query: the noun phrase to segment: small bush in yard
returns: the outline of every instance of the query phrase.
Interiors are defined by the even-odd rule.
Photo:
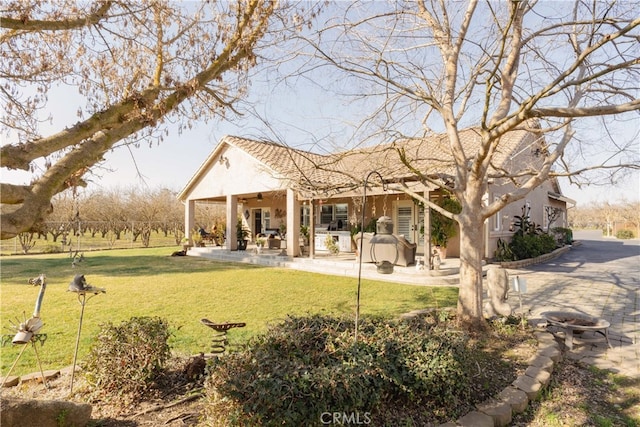
[[[616,238],[621,239],[630,239],[634,238],[634,234],[633,231],[627,229],[623,229],[616,232]]]
[[[114,325],[110,322],[105,325],[101,325],[101,329],[84,364],[84,375],[88,382],[93,388],[93,394],[97,397],[104,399],[112,398],[123,403],[132,403],[139,399],[153,385],[156,378],[163,368],[170,356],[170,348],[167,342],[170,335],[168,323],[163,319],[156,317],[134,317],[118,325]]]
[[[398,408],[410,407],[419,412],[433,414],[442,406],[464,401],[468,398],[469,382],[466,366],[466,335],[458,331],[448,330],[439,325],[435,319],[427,318],[408,321],[391,321],[377,318],[361,320],[358,341],[354,344],[354,319],[316,315],[308,317],[289,317],[280,325],[272,327],[264,334],[253,340],[246,351],[227,355],[214,361],[207,387],[209,402],[206,416],[209,423],[221,425],[322,425],[322,413],[344,412],[374,419],[376,425],[397,424]]]

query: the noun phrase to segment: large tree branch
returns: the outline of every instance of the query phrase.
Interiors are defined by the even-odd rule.
[[[143,92],[111,106],[105,110],[94,114],[88,119],[62,131],[45,138],[38,139],[21,144],[4,145],[0,149],[0,166],[15,169],[29,170],[30,162],[34,160],[51,154],[70,146],[77,144],[90,137],[100,130],[111,129],[119,126],[124,122],[123,118],[130,114],[135,110],[150,104],[157,98],[159,92],[157,88],[151,88]]]
[[[238,24],[223,50],[208,67],[167,96],[158,101],[160,91],[156,86],[121,102],[71,128],[50,137],[19,145],[2,147],[2,166],[15,167],[26,164],[37,158],[68,148],[71,150],[54,164],[30,188],[6,187],[9,192],[7,199],[17,203],[2,212],[0,239],[6,239],[28,229],[49,211],[51,197],[79,180],[81,175],[102,159],[104,154],[118,142],[157,122],[161,118],[178,108],[182,102],[205,88],[206,84],[239,67],[244,59],[250,62],[255,44],[265,33],[274,4],[263,7],[261,0],[251,0],[238,17]]]
[[[527,117],[563,117],[567,118],[576,117],[589,117],[620,114],[627,112],[640,110],[640,99],[637,99],[630,102],[622,104],[600,106],[594,107],[577,107],[573,108],[569,107],[543,107],[532,109],[527,113]]]
[[[112,1],[99,2],[95,11],[87,15],[71,19],[51,20],[31,20],[26,17],[13,18],[4,16],[0,20],[0,28],[25,31],[56,31],[77,29],[95,24],[105,17],[107,12],[111,7],[113,3]]]

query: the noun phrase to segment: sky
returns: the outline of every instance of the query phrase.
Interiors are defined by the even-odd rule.
[[[264,138],[280,141],[297,148],[313,150],[318,148],[318,141],[337,147],[346,145],[352,130],[358,121],[357,107],[337,98],[317,84],[298,79],[295,85],[275,84],[266,76],[260,76],[252,82],[247,104],[271,125],[266,127],[262,120],[249,113],[241,117],[231,117],[230,121],[211,120],[207,123],[199,123],[192,129],[181,134],[170,128],[169,136],[158,145],[150,146],[143,144],[138,148],[121,147],[107,154],[104,163],[90,176],[88,190],[135,187],[164,188],[180,191],[221,139],[227,134],[251,138]],[[562,178],[560,182],[563,194],[583,205],[593,202],[619,202],[624,198],[628,200],[640,200],[640,173],[636,172],[615,186],[578,188]],[[56,113],[52,123],[44,125],[41,130],[43,135],[52,134],[77,121],[76,110],[84,105],[84,101],[74,94],[75,89],[57,88],[50,95],[49,111]],[[3,182],[26,184],[31,180],[31,174],[7,170],[3,168],[0,172]],[[626,129],[629,135],[640,136],[640,119],[629,123],[630,129]],[[1,144],[13,142],[3,134]],[[636,145],[636,154],[640,154],[640,140]]]
[[[248,114],[229,122],[215,120],[208,123],[199,123],[190,130],[179,134],[174,128],[162,143],[150,147],[144,144],[137,148],[121,147],[108,153],[100,167],[89,179],[87,191],[106,190],[115,188],[144,187],[151,189],[167,188],[179,192],[225,135],[233,135],[241,137],[279,139],[291,145],[304,149],[313,149],[314,138],[320,135],[327,135],[338,143],[341,135],[346,136],[352,123],[345,121],[342,114],[333,114],[349,108],[338,101],[330,98],[316,88],[280,90],[275,93],[266,85],[254,85],[255,91],[249,100],[262,116],[266,116],[272,127],[267,130],[262,121]],[[561,179],[560,184],[564,195],[576,201],[579,207],[591,203],[631,201],[640,200],[640,175],[636,172],[615,186],[595,186],[579,188],[569,184],[566,179]],[[65,114],[57,115],[51,124],[43,127],[43,133],[57,131],[77,119],[70,117],[76,112],[74,108],[64,108],[74,96],[59,89],[51,95],[53,109],[68,110]],[[31,174],[2,169],[2,182],[27,184],[31,178]],[[306,95],[300,97],[300,90]]]

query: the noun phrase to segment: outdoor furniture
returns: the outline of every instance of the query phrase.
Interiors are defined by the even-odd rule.
[[[246,323],[242,322],[236,323],[231,323],[227,322],[223,323],[215,323],[206,318],[201,319],[201,323],[211,328],[215,331],[214,335],[212,339],[212,348],[211,352],[215,354],[221,354],[225,352],[228,343],[227,336],[227,331],[233,328],[241,328],[246,326]]]
[[[608,336],[608,329],[611,325],[607,320],[576,312],[562,311],[550,311],[541,313],[541,317],[547,322],[547,326],[552,325],[562,330],[565,334],[565,344],[568,350],[572,350],[573,346],[573,339],[575,335],[580,335],[583,333],[589,331],[600,334],[604,337],[609,348],[612,348]],[[580,340],[586,342],[593,342],[593,339],[587,339],[580,336]]]
[[[395,265],[406,266],[415,264],[415,260],[417,247],[417,244],[408,242],[403,236],[394,235],[397,241],[396,247],[398,252],[398,258]],[[359,233],[354,236],[357,250],[360,251],[360,240],[363,239],[362,252],[362,262],[371,263],[375,261],[372,258],[371,250],[372,246],[370,242],[375,233]],[[393,250],[390,248],[386,248],[382,250]]]
[[[280,249],[281,247],[281,238],[273,235],[269,235],[271,236],[267,239],[268,243],[268,248],[271,249]]]

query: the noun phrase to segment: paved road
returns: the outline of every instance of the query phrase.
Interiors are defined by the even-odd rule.
[[[640,239],[622,240],[602,237],[600,232],[577,232],[573,237],[581,243],[565,254],[547,263],[516,270],[509,270],[510,276],[515,274],[527,279],[527,293],[522,298],[524,310],[530,310],[530,319],[538,318],[541,312],[549,310],[576,311],[605,319],[610,322],[609,337],[613,348],[609,349],[604,341],[591,343],[576,341],[576,346],[566,355],[596,366],[640,378]],[[518,306],[517,295],[510,294],[510,304]],[[584,338],[592,338],[590,334],[584,334]]]

